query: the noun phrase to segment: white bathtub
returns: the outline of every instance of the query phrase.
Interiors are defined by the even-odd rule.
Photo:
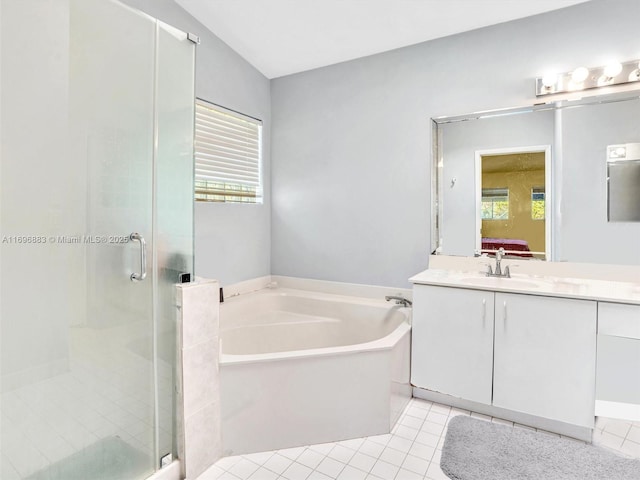
[[[220,369],[223,448],[225,456],[342,440],[351,438],[388,433],[411,396],[409,367],[411,309],[397,306],[380,299],[361,298],[291,289],[280,288],[272,290],[268,289],[227,299],[220,307],[220,324],[221,350]]]

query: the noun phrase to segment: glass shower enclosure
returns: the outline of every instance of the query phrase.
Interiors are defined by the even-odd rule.
[[[113,0],[0,0],[0,440],[0,479],[5,480],[134,480],[146,478],[159,468],[162,458],[176,457],[176,315],[174,286],[180,273],[193,273],[193,142],[195,45],[180,31]]]

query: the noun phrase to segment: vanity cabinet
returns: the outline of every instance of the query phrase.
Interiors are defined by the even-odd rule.
[[[412,342],[412,383],[417,387],[488,405],[590,428],[593,426],[594,409],[597,301],[580,300],[416,284],[414,288],[414,307]]]
[[[494,292],[433,286],[416,286],[414,290],[412,332],[413,343],[412,354],[412,384],[431,390],[482,403],[491,404],[493,359],[494,313]]]
[[[587,427],[593,427],[595,398],[596,334],[597,302],[592,301],[517,294],[495,293],[495,324],[493,402],[494,406]]]

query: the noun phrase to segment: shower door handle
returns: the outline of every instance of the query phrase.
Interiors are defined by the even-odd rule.
[[[132,273],[130,277],[131,281],[143,281],[146,277],[146,243],[143,236],[138,233],[130,233],[130,240],[134,241],[138,241],[140,245],[140,273]]]

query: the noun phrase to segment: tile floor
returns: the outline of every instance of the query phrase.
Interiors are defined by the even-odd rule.
[[[414,398],[410,402],[391,434],[302,447],[223,458],[196,480],[408,480],[448,480],[439,466],[442,447],[449,420],[458,415],[468,415],[517,428],[531,428],[503,420]],[[609,419],[598,419],[593,442],[640,459],[640,423],[632,424]]]
[[[0,480],[18,480],[52,469],[57,469],[66,460],[78,463],[78,455],[87,455],[85,463],[91,464],[92,447],[119,446],[118,439],[126,443],[132,450],[148,457],[146,468],[150,471],[154,470],[151,455],[154,447],[153,388],[152,364],[149,352],[140,349],[131,339],[138,339],[141,346],[149,343],[147,322],[135,322],[111,328],[72,327],[69,331],[69,370],[65,373],[0,394]],[[173,370],[170,364],[160,361],[158,365],[159,384],[163,391],[173,392]],[[160,430],[160,439],[163,453],[171,451],[172,431]],[[170,426],[173,413],[169,405],[160,411],[164,424]],[[103,459],[96,458],[97,466]]]

